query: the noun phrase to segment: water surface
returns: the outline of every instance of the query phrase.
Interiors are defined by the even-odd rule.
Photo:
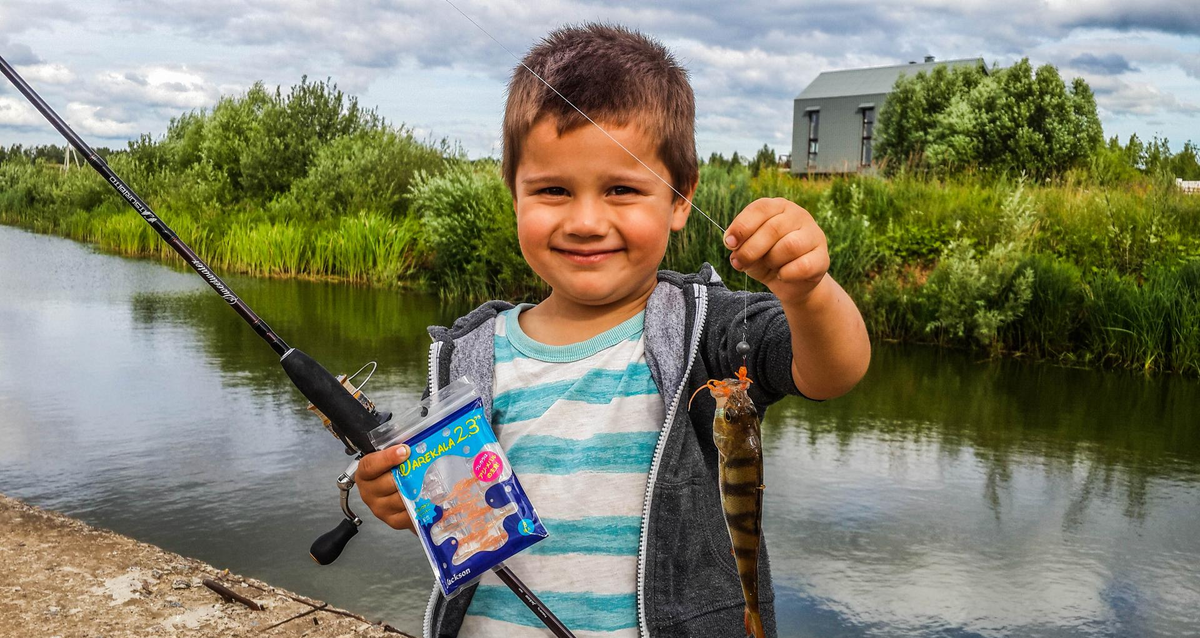
[[[771,408],[764,421],[767,473],[765,534],[771,547],[781,637],[929,636],[1187,636],[1200,629],[1200,383],[985,360],[928,349],[877,346],[869,375],[850,396],[821,404],[791,399]],[[333,480],[349,460],[302,405],[270,351],[195,275],[151,262],[104,255],[77,243],[0,226],[0,492],[418,632],[432,576],[414,536],[388,529],[355,502],[368,523],[335,565],[319,568],[305,555],[313,538],[340,520]],[[367,391],[379,404],[397,411],[419,396],[426,370],[427,325],[451,320],[463,311],[426,296],[328,283],[228,277],[232,287],[286,339],[335,370],[352,371],[371,358],[381,364]]]

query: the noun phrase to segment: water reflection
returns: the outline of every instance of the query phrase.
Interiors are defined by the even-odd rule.
[[[767,468],[766,516],[781,636],[1187,636],[1200,626],[1200,504],[1200,386],[1192,381],[1064,369],[1013,362],[978,362],[960,353],[880,346],[867,379],[848,397],[822,404],[790,399],[770,409],[764,422]],[[416,630],[431,578],[415,539],[372,520],[335,566],[318,569],[305,556],[312,537],[338,521],[333,479],[348,459],[306,411],[267,347],[194,276],[152,263],[101,255],[72,242],[0,228],[0,490],[166,547]],[[393,410],[414,401],[424,382],[428,324],[445,322],[465,311],[419,295],[316,282],[231,278],[231,284],[283,337],[336,370],[351,371],[370,358],[381,362],[369,394]]]
[[[1196,384],[1177,379],[1147,380],[1087,371],[1032,366],[1011,362],[979,365],[966,358],[924,349],[879,348],[870,376],[852,396],[822,405],[790,401],[770,411],[765,442],[775,463],[768,469],[768,486],[788,488],[767,492],[768,512],[775,513],[771,548],[784,594],[802,636],[930,635],[1108,636],[1186,635],[1199,625],[1200,580],[1187,565],[1197,556],[1196,532],[1200,530],[1200,492],[1196,485],[1199,440],[1194,414],[1200,403]]]

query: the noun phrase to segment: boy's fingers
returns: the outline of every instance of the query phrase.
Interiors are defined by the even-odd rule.
[[[724,239],[726,247],[730,249],[737,249],[768,219],[783,212],[788,200],[776,199],[760,199],[753,202],[737,215],[727,228]]]
[[[774,215],[766,220],[747,237],[742,239],[738,248],[733,252],[732,257],[740,268],[744,269],[756,266],[758,261],[773,248],[780,238],[794,230],[795,221],[786,215]]]
[[[388,516],[384,521],[388,526],[398,530],[401,529],[412,529],[413,527],[409,516],[406,511],[401,511],[401,512]]]
[[[819,247],[782,266],[777,273],[778,279],[785,283],[798,283],[804,281],[818,281],[827,273],[829,266],[829,258],[827,250]]]
[[[811,228],[794,229],[783,235],[760,261],[764,265],[771,270],[778,270],[812,252],[820,246],[821,238],[819,233],[813,232]]]
[[[364,482],[371,481],[391,471],[392,468],[406,460],[409,454],[409,447],[402,444],[397,446],[365,455],[359,463],[355,476],[355,482]]]

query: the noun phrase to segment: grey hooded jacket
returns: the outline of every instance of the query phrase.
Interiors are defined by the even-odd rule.
[[[747,361],[751,396],[762,415],[769,404],[797,391],[792,380],[790,331],[778,300],[773,295],[729,291],[708,263],[693,276],[661,270],[658,284],[647,303],[644,326],[646,360],[652,376],[666,404],[666,417],[656,446],[647,485],[638,558],[637,591],[639,633],[643,637],[732,638],[742,635],[744,601],[719,500],[717,452],[711,435],[715,404],[707,393],[700,393],[689,410],[688,397],[709,379],[731,378],[742,360],[735,350],[744,333],[752,349]],[[434,341],[429,352],[430,391],[466,374],[476,384],[489,414],[492,406],[494,322],[497,314],[513,306],[506,302],[491,300],[448,327],[430,327],[429,332]],[[475,588],[474,584],[447,600],[435,585],[425,612],[424,638],[456,638]],[[760,550],[760,606],[767,638],[776,637],[773,593],[765,539]]]

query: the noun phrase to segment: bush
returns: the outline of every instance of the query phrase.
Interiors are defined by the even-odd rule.
[[[421,170],[435,175],[442,169],[444,150],[420,143],[406,129],[392,130],[369,130],[337,138],[318,151],[307,174],[295,182],[286,194],[273,202],[268,209],[273,218],[305,220],[323,220],[338,217],[353,211],[370,211],[392,219],[403,219],[408,213],[407,194],[416,174]]]
[[[511,196],[500,175],[498,166],[493,163],[470,164],[460,161],[438,176],[422,172],[417,175],[410,190],[412,212],[421,219],[423,243],[432,253],[431,277],[442,295],[499,296],[507,292],[523,293],[539,288],[540,284],[522,257],[516,231],[516,222]]]

